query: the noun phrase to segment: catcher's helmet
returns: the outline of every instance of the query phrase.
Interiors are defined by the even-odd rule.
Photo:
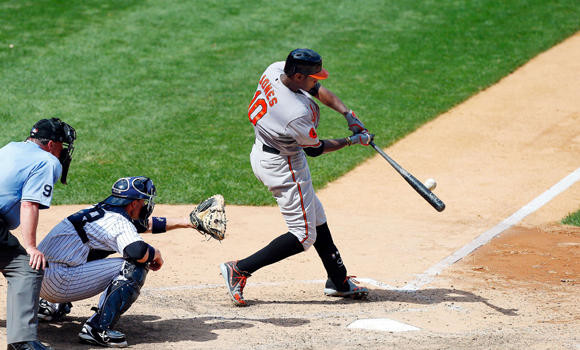
[[[144,199],[150,201],[152,201],[156,195],[156,190],[152,180],[147,177],[141,176],[135,177],[125,177],[117,180],[112,187],[112,195],[105,199],[104,203],[115,206],[126,206],[134,200]]]
[[[148,227],[147,222],[150,215],[152,214],[155,204],[154,200],[156,195],[156,189],[151,179],[144,176],[138,176],[136,177],[127,177],[118,179],[112,187],[112,195],[106,198],[103,203],[114,206],[119,206],[123,207],[135,200],[143,199],[145,200],[145,204],[141,210],[139,217],[139,223]]]
[[[322,67],[322,58],[318,53],[310,49],[299,49],[301,48],[291,51],[286,60],[285,64],[284,71],[287,76],[291,76],[297,73],[308,75],[319,80],[327,79],[328,75],[328,71]]]

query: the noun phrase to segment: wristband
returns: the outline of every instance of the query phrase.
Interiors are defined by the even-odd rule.
[[[147,260],[146,263],[150,263],[154,260],[155,256],[155,248],[153,246],[149,245],[148,248],[149,255]]]
[[[353,145],[352,144],[352,139],[351,141],[350,137],[345,137],[345,142],[346,140],[347,146]]]
[[[166,218],[164,217],[152,217],[152,232],[153,234],[162,233],[166,232]]]

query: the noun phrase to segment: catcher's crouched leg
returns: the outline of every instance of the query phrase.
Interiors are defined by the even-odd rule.
[[[130,261],[125,261],[122,270],[117,278],[110,284],[101,297],[98,308],[95,314],[89,318],[79,334],[80,341],[111,347],[127,347],[125,335],[117,331],[111,330],[124,312],[127,311],[140,294],[140,290],[145,281],[148,270],[144,264],[135,263]]]

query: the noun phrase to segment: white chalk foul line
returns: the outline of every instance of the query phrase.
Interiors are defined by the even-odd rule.
[[[415,279],[401,288],[397,288],[382,282],[369,278],[356,278],[360,281],[386,290],[415,291],[427,284],[433,281],[435,277],[445,269],[466,256],[499,234],[517,223],[530,214],[534,212],[550,201],[559,194],[580,180],[580,167],[549,189],[521,208],[516,212],[498,224],[455,252],[431,267],[423,273],[418,275]],[[201,284],[199,285],[187,285],[166,287],[146,288],[141,289],[144,292],[169,291],[176,290],[190,290],[201,289],[220,288],[224,286],[223,284]],[[266,282],[248,283],[248,286],[278,286],[293,283],[302,283],[307,284],[322,283],[326,280],[300,280],[298,281],[274,282]]]
[[[580,167],[564,178],[540,195],[494,227],[479,236],[471,242],[462,247],[457,251],[431,267],[422,274],[418,275],[416,279],[403,287],[402,289],[411,291],[416,290],[429,283],[446,268],[463,258],[499,234],[517,223],[527,216],[540,208],[580,179]]]

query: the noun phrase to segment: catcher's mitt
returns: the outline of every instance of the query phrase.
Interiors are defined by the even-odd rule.
[[[194,228],[204,235],[208,235],[213,238],[220,241],[225,238],[226,225],[225,202],[223,196],[219,194],[217,194],[201,202],[190,214],[190,220]]]

